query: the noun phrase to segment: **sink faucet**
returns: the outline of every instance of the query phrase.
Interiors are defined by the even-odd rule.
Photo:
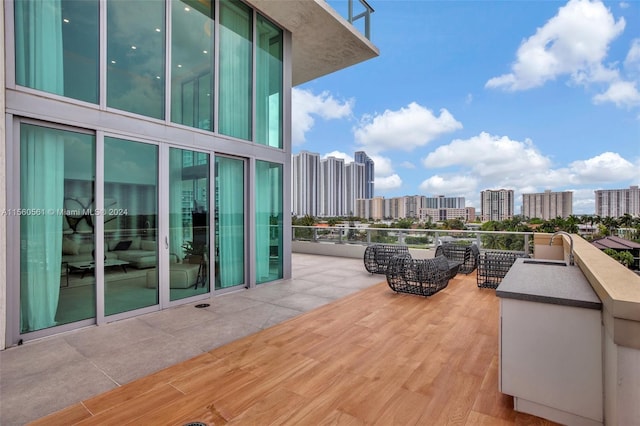
[[[570,240],[570,250],[569,263],[572,267],[574,264],[573,241],[572,236],[567,232],[563,231],[556,231],[552,236],[550,240],[549,245],[551,246],[556,235],[562,234],[567,236]]]

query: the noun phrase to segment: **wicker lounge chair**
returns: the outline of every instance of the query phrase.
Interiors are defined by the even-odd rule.
[[[459,273],[468,274],[474,271],[477,267],[478,263],[479,251],[478,247],[474,244],[463,245],[461,244],[446,243],[436,248],[436,256],[443,255],[449,260],[452,261],[459,262],[460,266],[458,271]]]
[[[380,244],[371,244],[365,249],[364,258],[364,264],[367,271],[373,274],[385,274],[390,260],[395,254],[409,254],[408,247],[402,245]]]
[[[450,275],[449,268],[449,263],[444,256],[428,259],[414,259],[408,254],[394,255],[389,263],[386,275],[388,285],[393,291],[424,296],[430,296],[447,287]]]
[[[487,251],[480,254],[478,262],[477,284],[479,288],[497,288],[517,258],[524,257],[530,257],[523,252],[488,251]]]

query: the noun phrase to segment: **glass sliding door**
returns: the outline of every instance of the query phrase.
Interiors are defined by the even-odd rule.
[[[94,241],[94,226],[92,212],[94,192],[95,137],[90,135],[42,127],[23,123],[20,127],[20,210],[7,212],[20,216],[20,332],[25,333],[95,317],[96,296],[93,259]]]
[[[163,119],[165,115],[164,107],[165,65],[165,0],[146,0],[142,1],[107,1],[107,106],[154,118]]]
[[[213,131],[213,114],[214,38],[213,1],[198,1],[172,0],[172,13],[171,88],[172,92],[171,105],[171,121],[177,123],[209,131]]]
[[[220,2],[220,12],[219,83],[219,133],[246,140],[251,140],[252,136],[252,25],[252,11],[248,6],[237,0],[225,0]]]
[[[210,232],[209,196],[210,180],[210,156],[206,153],[170,148],[169,153],[169,251],[170,255],[169,276],[170,300],[177,300],[209,292],[210,286],[209,274],[210,244],[209,238]]]
[[[263,283],[283,278],[283,260],[282,256],[283,240],[283,203],[282,197],[283,175],[283,165],[257,160],[255,176],[256,230],[256,283]]]
[[[215,157],[215,207],[216,211],[215,232],[215,288],[220,289],[245,284],[245,170],[245,160],[223,157]]]
[[[158,258],[157,226],[158,210],[158,146],[109,137],[104,138],[104,211],[105,269],[105,315],[111,315],[150,306],[157,305],[159,301],[157,270]]]

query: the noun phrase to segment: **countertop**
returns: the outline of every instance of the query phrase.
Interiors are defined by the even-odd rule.
[[[496,293],[497,297],[584,308],[602,310],[602,303],[583,274],[578,266],[565,266],[564,262],[560,262],[537,260],[540,264],[524,262],[536,262],[535,259],[518,258],[497,288]]]

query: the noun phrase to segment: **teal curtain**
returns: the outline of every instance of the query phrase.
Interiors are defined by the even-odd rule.
[[[176,256],[178,261],[182,261],[184,257],[184,251],[182,247],[184,243],[183,226],[182,186],[183,182],[183,151],[175,148],[170,149],[169,173],[170,175],[169,180],[170,184],[169,189],[169,226],[170,252],[172,256]]]
[[[250,8],[237,0],[228,0],[220,2],[219,92],[219,133],[246,140],[251,140],[252,136],[252,26],[252,13]]]
[[[256,216],[256,282],[261,283],[282,278],[282,165],[261,161],[256,161],[256,180],[255,184]]]
[[[63,54],[61,4],[60,0],[50,0],[46,1],[14,1],[15,9],[16,82],[20,85],[60,95],[64,95]]]
[[[282,106],[283,64],[282,31],[259,14],[257,22],[256,78],[256,133],[255,142],[277,148],[282,148]]]
[[[20,216],[20,263],[21,269],[20,290],[21,312],[21,332],[29,332],[57,325],[55,319],[59,298],[62,250],[63,215],[55,213],[63,209],[64,191],[64,140],[58,132],[35,126],[21,125],[21,162],[20,179],[21,209],[32,214]]]
[[[245,240],[244,231],[244,161],[230,158],[218,157],[216,161],[217,165],[217,180],[218,198],[217,202],[219,235],[218,236],[219,266],[219,277],[220,287],[224,288],[245,283],[245,272],[244,259],[245,251],[244,244]]]

